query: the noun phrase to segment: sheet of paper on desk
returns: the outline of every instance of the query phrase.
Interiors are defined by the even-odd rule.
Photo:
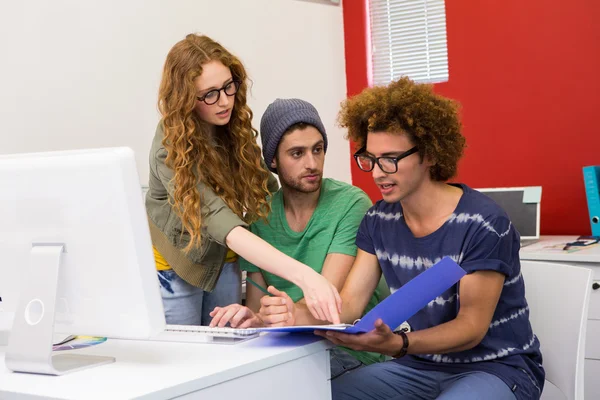
[[[332,330],[347,333],[364,333],[372,330],[377,319],[381,318],[385,324],[394,329],[404,322],[460,280],[466,273],[458,264],[448,257],[446,257],[411,280],[381,302],[354,325],[341,324],[337,325],[320,325],[262,328],[256,328],[260,331],[271,332],[307,332],[317,330]]]
[[[581,251],[583,251],[599,246],[599,243],[594,243],[583,246],[569,246],[570,242],[563,240],[557,239],[559,240],[545,240],[531,245],[521,249],[522,253],[535,253],[564,254],[575,253]]]
[[[68,338],[69,340],[53,345],[53,351],[57,351],[72,350],[90,347],[103,343],[107,341],[107,337],[79,336],[75,336],[71,338]]]

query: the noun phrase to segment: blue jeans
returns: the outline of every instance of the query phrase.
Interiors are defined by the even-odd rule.
[[[408,367],[392,361],[378,363],[363,367],[340,377],[332,382],[332,400],[344,400],[348,399],[365,400],[430,400],[434,399],[443,400],[516,400],[515,395],[504,381],[494,375],[483,372],[474,372],[453,374],[444,372],[419,370]]]
[[[337,378],[364,365],[363,363],[347,352],[339,347],[335,347],[330,350],[330,367],[331,375],[330,379],[332,380]]]
[[[212,292],[207,292],[188,283],[181,278],[172,270],[158,271],[158,275],[164,310],[167,324],[180,325],[209,325],[211,318],[209,314],[216,306],[221,307],[241,302],[241,275],[239,264],[235,263],[225,263],[216,285]]]

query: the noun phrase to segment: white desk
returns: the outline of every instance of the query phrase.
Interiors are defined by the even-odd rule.
[[[560,250],[553,249],[553,246],[575,241],[578,236],[542,236],[540,242],[521,248],[520,255],[521,260],[530,260],[547,261],[587,268],[592,270],[595,285],[589,289],[591,291],[586,339],[585,364],[585,399],[600,399],[600,273],[600,245],[595,245],[589,248],[570,253]],[[560,320],[556,324],[560,327]]]
[[[223,398],[264,399],[283,396],[290,399],[331,399],[329,354],[326,350],[333,345],[315,336],[270,334],[240,344],[224,345],[174,343],[143,341],[109,340],[102,344],[85,349],[69,351],[74,353],[113,356],[117,358],[115,363],[85,370],[62,376],[49,376],[12,373],[4,365],[4,348],[0,346],[0,399],[37,399],[41,398],[64,399],[161,399]]]

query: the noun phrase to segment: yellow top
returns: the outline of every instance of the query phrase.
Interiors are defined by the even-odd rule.
[[[230,249],[228,249],[225,260],[226,263],[232,263],[236,261],[237,261],[238,257],[236,253]]]
[[[158,271],[163,270],[169,270],[172,268],[157,249],[153,245],[154,259],[155,257],[156,268]],[[237,261],[237,254],[230,249],[229,249],[226,256],[225,262],[230,263]]]
[[[158,271],[171,269],[171,267],[168,263],[155,247],[153,245],[154,259],[155,257],[156,268]]]

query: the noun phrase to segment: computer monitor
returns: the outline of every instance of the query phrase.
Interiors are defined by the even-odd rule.
[[[5,360],[8,368],[17,371],[58,375],[100,363],[111,362],[115,359],[72,355],[52,355],[52,332],[146,340],[164,329],[165,322],[148,225],[133,152],[127,148],[97,149],[0,156],[0,183],[3,193],[0,197],[0,299],[0,323],[4,322],[4,330],[13,320]]]
[[[541,186],[531,186],[529,187],[482,188],[475,189],[485,194],[497,203],[508,215],[513,225],[520,235],[522,244],[529,244],[540,239],[540,214],[541,196],[542,190]]]

